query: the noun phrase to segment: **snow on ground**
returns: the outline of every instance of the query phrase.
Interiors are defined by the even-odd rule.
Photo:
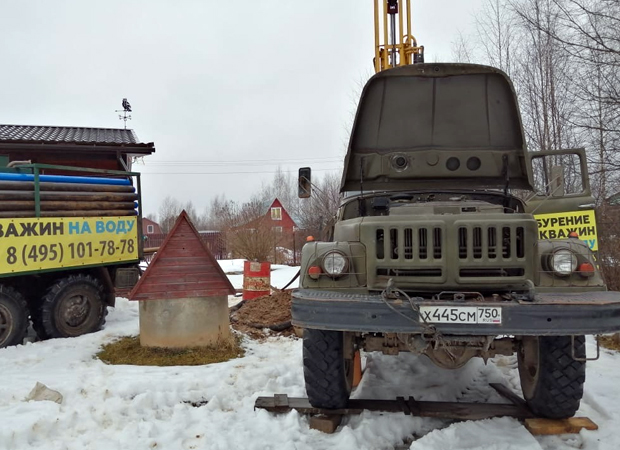
[[[235,259],[233,260],[218,260],[220,266],[227,275],[232,284],[235,289],[242,289],[243,285],[243,277],[244,261],[239,259]],[[282,288],[286,286],[296,274],[300,268],[288,266],[271,264],[271,285],[278,288]],[[288,288],[290,289],[298,287],[298,280],[295,280]]]
[[[403,414],[369,412],[345,418],[339,431],[330,436],[309,428],[308,419],[294,412],[277,415],[253,408],[256,397],[284,393],[293,396],[304,396],[300,340],[288,338],[271,338],[261,343],[248,339],[243,344],[247,351],[243,358],[223,363],[196,367],[148,367],[107,365],[93,357],[101,346],[119,337],[138,334],[138,312],[136,303],[119,297],[116,308],[111,309],[105,329],[100,332],[72,339],[57,339],[0,349],[0,372],[4,381],[0,386],[0,449],[68,450],[73,449],[340,449],[391,449],[413,440],[411,448],[416,450],[465,449],[504,450],[533,449],[620,449],[620,410],[619,355],[603,349],[600,360],[588,363],[586,392],[578,415],[588,416],[600,426],[599,431],[583,431],[579,434],[534,438],[517,420],[506,418],[451,423],[443,420],[411,417]],[[373,353],[366,356],[366,370],[354,398],[393,398],[397,396],[413,396],[420,400],[503,402],[488,383],[502,381],[519,393],[515,357],[500,357],[488,365],[477,359],[458,370],[446,371],[434,367],[428,359],[408,354],[389,356]],[[23,401],[38,380],[65,396],[63,403]],[[290,281],[297,268],[275,267],[272,284]],[[595,345],[590,339],[587,352],[594,355]],[[204,406],[194,407],[191,402],[209,401]],[[234,262],[222,262],[223,266],[236,266]]]

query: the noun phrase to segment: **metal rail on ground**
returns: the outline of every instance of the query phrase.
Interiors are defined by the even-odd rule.
[[[344,416],[360,414],[364,411],[399,412],[412,416],[459,420],[478,420],[496,417],[513,417],[524,421],[527,429],[533,434],[539,435],[550,434],[577,433],[582,429],[595,430],[599,427],[588,418],[575,418],[556,420],[538,418],[527,406],[524,400],[504,385],[491,382],[490,386],[511,403],[483,403],[461,402],[416,401],[412,396],[408,398],[398,397],[393,400],[363,399],[350,399],[346,409],[325,409],[313,407],[306,398],[289,397],[285,394],[277,394],[272,397],[258,397],[255,403],[255,408],[259,408],[276,413],[283,413],[295,410],[302,414],[310,415],[310,427],[328,433],[333,433],[336,429]]]

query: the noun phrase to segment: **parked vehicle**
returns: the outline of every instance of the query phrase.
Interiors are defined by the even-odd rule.
[[[139,173],[35,164],[0,168],[0,347],[22,343],[30,321],[41,339],[77,336],[99,330],[103,326],[108,306],[115,306],[115,288],[130,288],[139,278],[138,261],[142,258],[140,180]],[[43,170],[57,173],[90,172],[92,176],[56,175],[40,174]]]
[[[448,369],[459,368],[472,358],[517,354],[523,395],[534,413],[551,418],[570,417],[576,412],[583,394],[586,359],[584,335],[620,331],[620,293],[607,291],[594,257],[592,204],[583,149],[528,153],[513,84],[503,71],[487,66],[463,64],[416,64],[380,71],[363,88],[345,160],[341,188],[343,197],[332,232],[333,242],[309,242],[303,248],[299,289],[292,291],[292,325],[304,328],[303,359],[307,395],[313,407],[344,408],[351,392],[354,354],[360,349],[391,354],[407,351],[428,356],[436,365]],[[306,167],[300,177],[300,194],[308,196],[310,173]]]

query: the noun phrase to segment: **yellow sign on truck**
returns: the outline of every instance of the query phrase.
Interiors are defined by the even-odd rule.
[[[0,277],[23,272],[85,266],[96,264],[125,262],[138,260],[138,224],[137,217],[121,216],[123,217],[69,217],[0,219]]]
[[[571,232],[575,232],[579,238],[587,244],[592,251],[596,252],[598,248],[597,230],[594,210],[585,210],[581,211],[574,211],[554,213],[540,214],[535,215],[538,225],[539,239],[564,239],[568,237]]]

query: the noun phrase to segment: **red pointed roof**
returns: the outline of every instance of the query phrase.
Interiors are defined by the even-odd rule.
[[[207,297],[225,295],[233,295],[235,291],[232,285],[194,226],[191,222],[186,212],[182,211],[175,224],[139,281],[129,295],[129,300],[148,300]]]

